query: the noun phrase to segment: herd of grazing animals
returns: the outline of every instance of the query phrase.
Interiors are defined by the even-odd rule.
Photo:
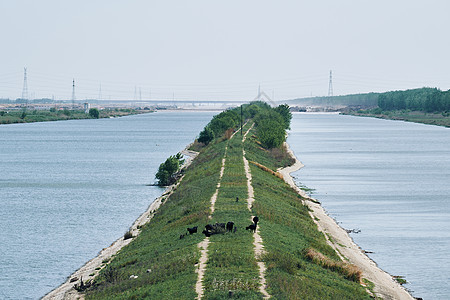
[[[237,231],[237,227],[235,226],[234,222],[230,221],[226,223],[227,224],[223,223],[207,224],[202,232],[206,237],[210,237],[211,235],[218,234],[223,234],[229,232],[235,233]],[[259,219],[257,216],[253,217],[253,223],[245,228],[247,229],[245,230],[250,230],[251,232],[255,232]],[[189,233],[191,235],[195,233],[197,233],[198,226],[196,226],[191,228],[187,228],[187,233],[185,233],[181,234],[179,238],[182,239]]]

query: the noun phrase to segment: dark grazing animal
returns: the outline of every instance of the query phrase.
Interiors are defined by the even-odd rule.
[[[256,226],[257,224],[259,220],[259,219],[256,215],[254,218],[253,216],[253,221],[255,224]]]
[[[205,230],[201,233],[203,233],[207,236],[213,235],[214,234],[225,233],[226,229],[225,230],[226,224],[224,223],[216,223],[212,225],[211,224],[207,224],[205,227]]]
[[[249,231],[255,232],[256,230],[257,225],[256,224],[252,224],[248,226],[247,225],[246,230],[251,230]]]
[[[234,224],[234,222],[230,222],[232,221],[228,222],[227,221],[226,227],[226,231],[228,232],[232,232]]]
[[[187,227],[187,231],[190,232],[188,233],[192,235],[193,233],[197,233],[197,230],[198,226],[194,226],[196,227],[188,228]]]

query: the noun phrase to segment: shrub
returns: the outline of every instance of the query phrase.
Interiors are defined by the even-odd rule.
[[[171,184],[175,182],[176,180],[176,175],[184,161],[182,157],[181,153],[177,153],[177,154],[169,157],[165,162],[160,165],[158,171],[156,175],[156,177],[158,180],[158,185],[162,186],[166,186]]]
[[[198,142],[205,143],[203,144],[208,145],[214,138],[214,133],[210,127],[208,126],[206,126],[202,132],[201,131],[198,140]]]
[[[91,108],[89,111],[89,115],[93,118],[94,118],[98,119],[99,117],[99,110],[96,108]]]
[[[124,235],[124,240],[131,239],[129,238],[133,238],[133,236],[131,230],[128,230]]]

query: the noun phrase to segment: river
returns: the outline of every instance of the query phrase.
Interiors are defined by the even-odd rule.
[[[216,112],[190,112],[160,111],[155,113],[110,119],[65,121],[4,125],[0,126],[0,227],[2,231],[0,238],[0,299],[38,299],[65,281],[70,274],[126,232],[136,218],[162,193],[163,189],[148,184],[155,182],[155,175],[159,165],[169,156],[175,154],[191,143]]]
[[[450,129],[436,126],[394,121],[329,114],[294,113],[289,136],[287,140],[295,154],[306,167],[292,174],[297,184],[313,189],[312,196],[320,201],[329,214],[345,229],[356,229],[362,232],[349,234],[362,249],[373,252],[369,256],[384,270],[393,275],[404,276],[408,283],[404,286],[412,291],[413,296],[428,299],[449,299],[450,259]]]

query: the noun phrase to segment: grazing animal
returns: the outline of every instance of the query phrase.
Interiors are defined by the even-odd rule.
[[[203,230],[202,232],[206,237],[210,237],[211,236],[211,232],[207,230]]]
[[[180,239],[182,239],[186,236],[183,234],[181,234],[179,238]]]
[[[257,225],[256,224],[252,224],[248,226],[247,225],[246,230],[251,230],[249,231],[255,232],[256,230]]]
[[[194,226],[196,227],[188,228],[187,227],[187,231],[190,232],[188,233],[192,235],[193,233],[197,233],[197,230],[198,226]]]
[[[226,225],[225,223],[217,223],[214,225],[217,229],[220,228],[225,229]]]
[[[255,224],[256,226],[257,224],[259,220],[259,219],[256,215],[254,218],[253,216],[253,221]]]
[[[232,232],[234,224],[234,222],[230,222],[232,221],[228,222],[227,221],[226,228],[227,232]]]
[[[205,230],[210,231],[214,230],[213,229],[213,225],[209,224],[208,223],[205,227]]]

